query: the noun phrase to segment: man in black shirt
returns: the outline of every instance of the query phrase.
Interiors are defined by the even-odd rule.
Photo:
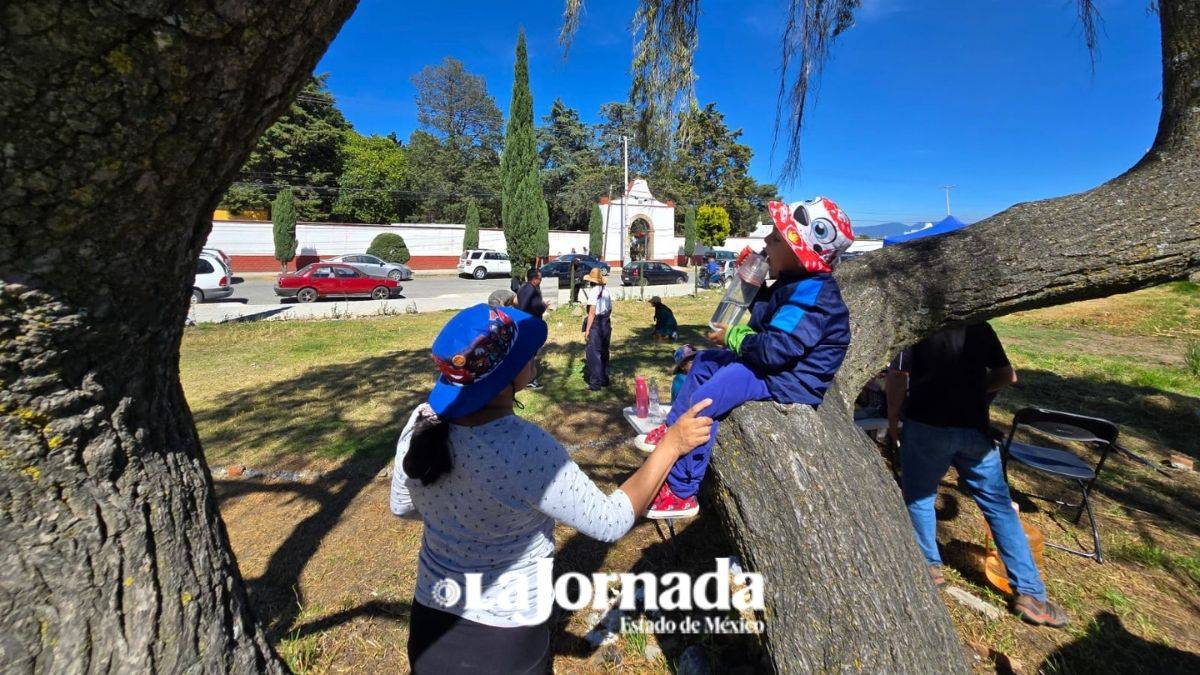
[[[526,283],[517,291],[516,302],[517,308],[538,318],[542,318],[547,308],[540,289],[542,278],[539,268],[530,268],[526,275]],[[539,389],[543,386],[536,378],[528,384],[527,388],[535,390]]]
[[[1013,610],[1029,623],[1062,627],[1069,621],[1063,609],[1049,601],[1004,478],[999,452],[987,435],[989,403],[1001,389],[1016,382],[1016,375],[995,332],[986,322],[936,333],[901,353],[891,365],[887,382],[889,436],[901,443],[901,487],[919,545],[926,558],[936,584],[945,585],[937,543],[934,507],[938,484],[952,464],[984,514],[1015,593]],[[903,432],[899,433],[902,406],[904,414]]]

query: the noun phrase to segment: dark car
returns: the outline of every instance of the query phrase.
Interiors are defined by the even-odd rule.
[[[636,261],[625,264],[621,274],[622,284],[627,285],[640,285],[644,278],[647,285],[682,283],[688,281],[688,275],[684,272],[675,269],[663,263],[655,261]]]
[[[567,256],[563,256],[542,266],[540,269],[543,278],[558,278],[563,280],[563,284],[569,284],[569,276],[570,260],[562,260]],[[577,256],[576,262],[577,272],[577,283],[594,268],[600,268],[603,275],[604,271],[596,261],[590,261],[583,257]]]
[[[322,297],[369,297],[376,300],[386,300],[402,289],[393,279],[371,277],[348,264],[323,262],[311,264],[296,272],[279,276],[274,289],[277,295],[283,297],[293,297],[301,303],[312,302]]]
[[[599,267],[603,275],[607,276],[610,272],[610,265],[590,254],[584,254],[573,253],[561,255],[557,257],[554,262],[570,262],[571,259],[578,259],[579,261],[588,263],[591,267]]]

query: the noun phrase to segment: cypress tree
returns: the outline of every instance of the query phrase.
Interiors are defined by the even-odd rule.
[[[273,234],[275,251],[274,258],[281,263],[281,273],[286,271],[287,264],[294,259],[297,247],[296,232],[297,213],[293,194],[290,189],[285,189],[278,193],[272,204],[271,212],[273,224]]]
[[[463,243],[462,245],[464,250],[479,248],[479,237],[480,219],[478,207],[476,201],[472,199],[467,202],[465,221],[465,227]]]
[[[685,256],[689,259],[689,264],[695,253],[695,248],[697,232],[696,227],[696,211],[694,206],[689,205],[685,208],[684,219],[684,234],[685,238],[684,249]]]
[[[598,205],[594,205],[590,215],[588,227],[589,237],[589,244],[588,253],[601,260],[604,260],[603,224],[602,215]]]
[[[543,233],[542,223],[545,218],[545,201],[542,195],[533,117],[532,95],[529,86],[525,35],[522,29],[518,38],[513,89],[501,163],[502,205],[502,220],[508,253],[512,261],[513,275],[522,279],[541,249],[539,238]]]
[[[542,208],[539,218],[539,229],[537,243],[537,255],[544,260],[549,257],[549,209],[548,204],[543,197],[541,201]]]

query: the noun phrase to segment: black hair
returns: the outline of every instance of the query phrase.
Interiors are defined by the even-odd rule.
[[[406,475],[421,481],[422,485],[431,485],[453,468],[449,445],[449,424],[443,420],[413,433],[409,448],[403,460],[403,469]]]
[[[541,275],[540,269],[533,267],[527,271],[526,276],[526,281],[531,281]]]

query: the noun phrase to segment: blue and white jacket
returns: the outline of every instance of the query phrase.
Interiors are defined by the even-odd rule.
[[[844,359],[851,338],[848,310],[841,296],[837,282],[830,273],[782,275],[772,284],[761,289],[751,305],[749,325],[756,333],[747,335],[740,345],[739,360],[764,379],[773,400],[783,403],[819,404]]]

